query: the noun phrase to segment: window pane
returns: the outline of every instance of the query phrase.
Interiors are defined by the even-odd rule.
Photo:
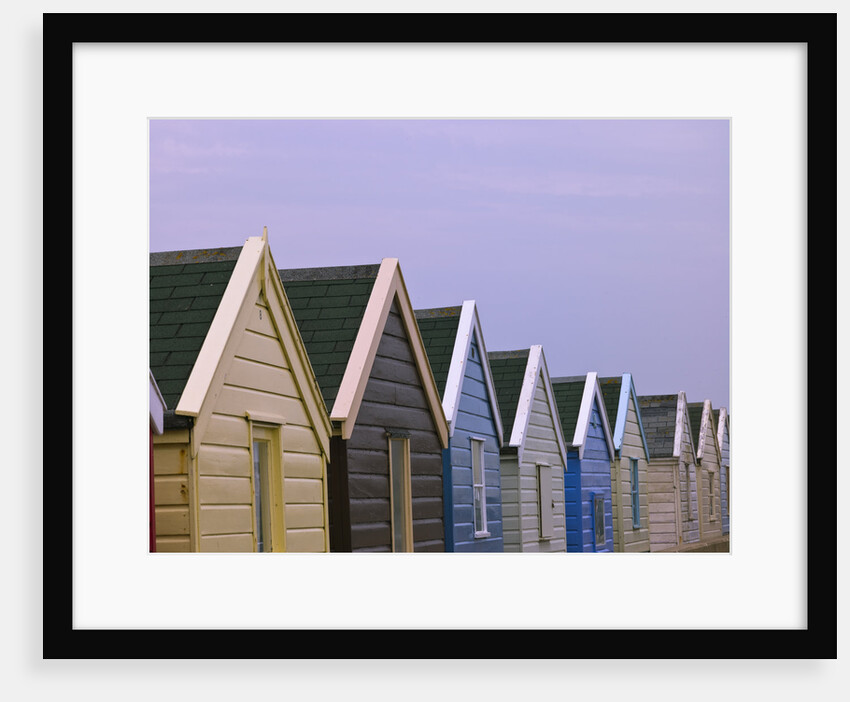
[[[406,505],[408,498],[405,487],[405,439],[390,439],[390,464],[392,499],[392,527],[395,551],[406,551]]]
[[[265,497],[268,493],[267,480],[268,472],[268,443],[264,441],[253,441],[254,466],[253,470],[254,474],[254,495],[255,533],[257,541],[257,552],[263,552],[268,546],[266,540],[267,536],[264,532],[264,524],[267,518],[264,508]]]
[[[594,513],[595,541],[597,547],[604,546],[605,538],[604,505],[603,495],[596,495],[594,498]]]

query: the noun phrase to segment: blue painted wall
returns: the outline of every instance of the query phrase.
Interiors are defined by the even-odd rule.
[[[591,421],[586,440],[583,458],[579,461],[578,450],[568,450],[568,469],[565,475],[565,509],[568,552],[613,552],[613,518],[611,492],[611,458],[605,438],[598,402],[594,399],[591,415]],[[605,529],[605,543],[599,547],[595,546],[593,512],[593,494],[602,494],[604,499]]]
[[[489,399],[477,339],[473,338],[470,347],[453,436],[444,452],[444,474],[450,477],[452,487],[450,496],[447,500],[445,514],[452,517],[446,520],[446,550],[460,552],[503,552],[503,538],[500,475],[500,458],[498,438],[491,405]],[[484,463],[486,487],[487,518],[489,537],[475,537],[473,522],[473,494],[471,437],[484,438]]]

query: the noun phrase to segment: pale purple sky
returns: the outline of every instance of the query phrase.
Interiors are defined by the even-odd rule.
[[[272,253],[280,269],[377,263],[384,257],[397,257],[415,308],[459,305],[466,299],[476,299],[488,350],[512,350],[542,343],[551,376],[576,375],[596,370],[601,376],[632,372],[639,395],[672,394],[684,389],[690,402],[710,399],[715,408],[729,406],[729,123],[725,120],[151,120],[150,125],[150,251],[238,246],[267,227]]]

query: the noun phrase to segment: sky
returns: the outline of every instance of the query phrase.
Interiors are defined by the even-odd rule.
[[[236,247],[267,229],[271,250],[279,269],[379,263],[385,257],[397,257],[413,304],[416,309],[459,305],[470,298],[476,301],[488,351],[515,350],[541,343],[551,376],[632,374],[639,395],[686,393],[689,403],[710,399],[714,408],[729,407],[730,213],[729,121],[721,119],[653,120],[468,119],[196,120],[149,120],[150,165],[149,251]]]

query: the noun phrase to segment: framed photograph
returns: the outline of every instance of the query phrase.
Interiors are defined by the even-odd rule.
[[[66,317],[73,385],[69,467],[44,466],[44,658],[138,658],[140,649],[162,658],[156,640],[191,641],[192,658],[261,657],[234,643],[262,633],[294,629],[317,644],[332,631],[336,643],[351,644],[366,630],[395,632],[411,639],[429,630],[582,630],[582,645],[566,635],[556,657],[541,644],[506,658],[594,658],[611,631],[641,631],[653,645],[649,658],[836,658],[836,513],[824,511],[816,496],[836,487],[836,463],[824,462],[804,432],[781,432],[782,451],[764,450],[765,433],[778,433],[764,408],[781,409],[795,427],[806,427],[809,405],[835,406],[809,372],[809,350],[818,348],[818,367],[834,363],[832,329],[807,325],[816,282],[819,308],[832,305],[835,269],[816,266],[836,245],[836,14],[493,14],[484,31],[480,14],[388,15],[421,31],[384,38],[377,15],[356,13],[335,19],[359,39],[327,40],[327,15],[296,14],[118,15],[44,14],[44,213],[48,263],[60,262],[72,279]],[[150,122],[160,120],[512,119],[727,120],[730,128],[730,413],[735,420],[730,481],[734,482],[730,553],[702,554],[616,554],[592,558],[445,558],[438,554],[353,559],[331,554],[295,554],[247,559],[240,554],[150,554],[146,411],[148,351],[147,301],[150,224]],[[521,612],[503,612],[497,589],[476,591],[474,608],[450,584],[485,580],[519,591],[550,583],[563,597],[560,607],[538,596]],[[611,594],[625,576],[644,607],[620,605]],[[379,644],[370,658],[408,658],[393,636],[393,645]],[[468,657],[450,635],[436,658]],[[221,594],[238,592],[250,582],[250,609]],[[694,610],[686,603],[718,599],[717,611]],[[551,246],[528,231],[526,245],[547,252]],[[689,647],[681,647],[682,630],[700,632]],[[353,649],[343,644],[330,657],[350,658]],[[630,658],[635,649],[611,650],[611,658]],[[594,606],[569,607],[583,596]],[[338,582],[352,588],[341,597]]]

